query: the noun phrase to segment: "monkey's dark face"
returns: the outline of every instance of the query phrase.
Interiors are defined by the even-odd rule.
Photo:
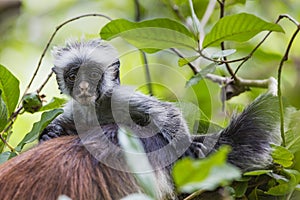
[[[112,88],[119,84],[119,60],[111,65],[106,67],[98,63],[94,62],[89,62],[83,63],[77,62],[71,63],[63,69],[63,73],[59,68],[55,67],[54,66],[53,70],[56,74],[59,85],[60,90],[64,93],[69,95],[75,100],[81,104],[84,105],[94,104],[97,99],[104,95],[108,95]],[[61,73],[63,74],[61,77]]]

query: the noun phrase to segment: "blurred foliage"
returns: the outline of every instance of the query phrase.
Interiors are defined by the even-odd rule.
[[[65,26],[54,39],[53,45],[62,45],[66,39],[72,37],[79,38],[83,36],[88,39],[98,37],[100,31],[110,26],[123,25],[116,30],[129,30],[138,26],[134,21],[149,21],[141,25],[146,27],[153,22],[158,28],[164,28],[154,33],[148,33],[146,39],[152,39],[148,41],[147,45],[151,44],[152,51],[147,56],[149,63],[152,81],[156,83],[153,87],[154,95],[161,99],[171,101],[190,102],[195,106],[198,113],[196,119],[200,122],[198,127],[190,126],[192,132],[214,130],[226,124],[235,110],[241,110],[264,90],[252,87],[250,92],[246,92],[226,102],[226,111],[222,112],[221,91],[219,85],[202,78],[208,73],[214,73],[221,76],[229,76],[224,64],[216,65],[201,58],[189,49],[180,49],[185,57],[180,60],[175,53],[166,48],[172,47],[177,39],[184,43],[185,39],[182,35],[187,34],[193,38],[188,45],[192,48],[198,36],[194,26],[199,22],[191,15],[195,15],[201,20],[204,15],[209,4],[209,0],[193,0],[194,13],[191,11],[188,0],[161,0],[139,1],[140,8],[138,13],[133,0],[118,1],[106,0],[92,0],[88,1],[74,0],[58,1],[24,0],[20,2],[16,0],[0,1],[0,28],[1,34],[0,43],[0,127],[1,131],[9,126],[9,120],[29,82],[37,64],[40,55],[56,26],[64,21],[73,17],[88,13],[102,13],[114,19],[120,19],[121,24],[116,20],[112,21],[109,25],[107,20],[100,18],[83,18]],[[217,166],[214,156],[221,156],[223,161],[226,157],[227,151],[222,149],[210,158],[191,164],[189,160],[183,160],[178,166],[182,165],[185,170],[189,165],[193,171],[199,167],[208,166],[206,175],[196,180],[186,179],[184,183],[179,183],[179,188],[193,183],[193,189],[204,190],[212,190],[219,186],[224,187],[229,195],[236,198],[263,199],[293,199],[299,198],[300,162],[300,134],[299,129],[300,89],[300,40],[297,36],[289,55],[289,60],[284,66],[282,88],[283,96],[289,107],[285,113],[286,137],[286,147],[274,146],[273,157],[278,166],[272,170],[263,170],[246,173],[241,177],[234,169],[224,163],[219,163],[218,173],[229,173],[235,176],[218,179],[214,176],[210,177]],[[43,99],[27,99],[28,112],[22,112],[14,122],[13,126],[2,135],[17,151],[21,151],[25,144],[36,142],[39,132],[53,119],[62,112],[59,108],[67,101],[60,97],[56,82],[52,76],[42,92]],[[285,33],[273,33],[243,66],[237,74],[241,77],[251,79],[265,79],[271,76],[276,77],[278,65],[293,31],[296,27],[287,20],[279,22]],[[136,36],[144,33],[134,31],[127,35],[121,32],[106,32],[107,36],[101,36],[115,40],[109,41],[120,51],[121,69],[121,83],[134,85],[141,91],[147,93],[143,64],[139,51],[133,45],[138,46],[144,43],[145,39],[138,41]],[[225,9],[225,15],[236,15],[243,12],[250,14],[268,22],[275,22],[280,14],[287,13],[299,21],[300,17],[300,0],[275,0],[271,1],[257,0],[228,0]],[[234,37],[235,41],[246,41],[243,43],[225,42],[226,48],[236,50],[229,53],[214,47],[207,48],[205,53],[213,55],[211,60],[222,60],[226,55],[232,60],[248,55],[257,45],[264,36],[264,32],[252,37],[243,33]],[[50,53],[47,52],[33,85],[29,92],[34,96],[36,90],[45,79],[45,75],[50,73],[52,66]],[[205,33],[213,32],[215,24],[219,22],[219,9],[216,5],[204,29]],[[1,142],[0,147],[1,152],[0,163],[17,154]],[[243,24],[236,30],[230,28],[230,20],[223,25],[224,32],[216,31],[219,35],[229,30],[229,35],[240,30]],[[225,35],[216,36],[206,40],[205,47],[217,42]],[[195,75],[188,65],[189,61],[204,70]],[[154,43],[158,34],[170,40],[166,43]],[[201,187],[211,179],[217,179],[210,188]],[[181,174],[175,170],[175,179],[179,180],[189,174]],[[167,29],[174,30],[176,28],[180,35],[169,35]],[[281,31],[280,27],[273,24],[271,28],[263,29]],[[41,108],[36,109],[35,102],[44,104]],[[238,64],[232,62],[231,67],[236,70]],[[148,199],[145,195],[143,198],[133,197],[137,199]],[[250,23],[254,21],[247,18]],[[157,18],[168,18],[163,20]]]

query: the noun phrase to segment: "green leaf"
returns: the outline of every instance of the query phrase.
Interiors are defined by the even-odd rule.
[[[155,199],[157,196],[157,189],[158,191],[156,180],[156,175],[155,177],[154,171],[148,159],[147,155],[144,151],[144,149],[141,142],[136,136],[132,135],[131,131],[125,130],[122,128],[120,128],[118,133],[118,137],[120,144],[124,149],[125,158],[129,167],[129,168],[134,174],[140,186],[142,187],[146,194],[150,196]]]
[[[200,57],[198,56],[193,56],[191,57],[179,58],[178,62],[178,66],[183,67],[183,66],[188,64],[188,63],[192,62],[198,58]]]
[[[11,115],[14,111],[18,101],[20,93],[19,86],[19,80],[8,70],[2,65],[0,63],[0,88],[2,91],[2,98],[5,103],[7,107],[8,115]]]
[[[0,88],[0,131],[2,131],[5,127],[7,123],[8,116],[7,109],[6,105],[2,98],[2,91]]]
[[[212,54],[211,58],[214,59],[220,59],[226,57],[235,53],[236,51],[236,49],[226,49],[228,50],[223,50]]]
[[[133,193],[135,194],[131,194],[121,199],[122,200],[154,200],[154,199],[145,194],[137,193]]]
[[[272,172],[272,170],[256,170],[254,171],[250,171],[243,174],[246,176],[258,176],[264,174],[266,174]]]
[[[287,122],[285,123],[289,126],[287,126],[288,129],[285,134],[286,140],[286,148],[293,153],[299,152],[300,150],[300,122],[299,124],[300,118],[300,111],[293,108],[288,108],[286,112],[285,118]]]
[[[246,182],[242,182],[236,183],[238,184],[234,186],[235,193],[235,197],[243,197],[245,194],[247,190],[248,186],[248,182],[244,181]]]
[[[213,73],[216,69],[216,64],[214,63],[212,63],[210,64],[204,68],[198,73],[196,75],[192,76],[192,78],[188,81],[187,82],[185,87],[189,87],[193,85],[195,85],[203,79],[204,79],[207,74],[209,73]]]
[[[228,146],[222,146],[217,152],[202,160],[193,160],[189,158],[182,159],[176,163],[173,169],[173,175],[174,181],[176,185],[180,192],[189,193],[199,190],[207,190],[211,191],[216,189],[217,187],[227,185],[231,182],[241,177],[241,173],[239,169],[231,165],[226,163],[227,154],[229,153],[230,149]]]
[[[293,163],[294,155],[287,149],[281,146],[273,145],[271,145],[273,149],[272,154],[273,162],[276,163],[280,164],[284,167],[290,167]]]
[[[172,48],[180,48],[195,49],[197,46],[197,41],[191,32],[183,25],[178,22],[165,18],[159,18],[140,22],[131,22],[124,19],[120,19],[114,20],[105,25],[100,32],[101,39],[110,40],[117,37],[121,37],[131,44],[138,48],[143,50],[148,53],[153,53],[163,49]]]
[[[21,151],[25,145],[34,141],[37,139],[38,139],[40,133],[46,128],[48,124],[60,114],[64,112],[63,111],[62,109],[56,109],[42,113],[40,121],[37,122],[33,124],[33,126],[30,132],[26,134],[22,141],[17,145],[16,149],[17,151]]]
[[[15,152],[7,151],[8,152],[4,152],[0,154],[0,164],[3,163],[11,158],[16,156],[17,154]]]
[[[210,46],[219,44],[224,41],[230,41],[243,42],[249,40],[257,34],[263,31],[271,31],[284,32],[281,26],[277,24],[267,22],[261,19],[254,15],[245,13],[235,14],[236,15],[227,16],[221,19],[216,23],[212,29],[205,37],[203,43],[203,48]]]
[[[288,194],[294,190],[297,186],[300,180],[300,174],[297,170],[287,169],[283,169],[283,171],[285,174],[289,179],[289,180],[278,179],[277,181],[279,184],[269,189],[266,193],[274,196],[280,196]]]
[[[50,110],[58,108],[60,108],[65,104],[67,103],[67,100],[63,98],[53,97],[53,99],[47,104],[42,107],[39,111],[43,111]]]

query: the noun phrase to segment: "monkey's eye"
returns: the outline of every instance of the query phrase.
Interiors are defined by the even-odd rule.
[[[100,79],[101,75],[100,72],[96,71],[93,71],[89,73],[89,78],[90,78],[95,80]]]
[[[72,82],[74,82],[75,81],[77,76],[75,75],[77,74],[71,74],[68,76],[68,80]]]

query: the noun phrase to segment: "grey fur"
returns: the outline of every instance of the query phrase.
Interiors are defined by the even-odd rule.
[[[55,48],[53,52],[56,75],[60,90],[73,98],[64,108],[64,113],[53,121],[43,132],[40,137],[41,141],[64,135],[81,134],[94,127],[103,127],[103,134],[114,144],[118,145],[117,133],[120,126],[130,128],[140,139],[152,165],[156,169],[162,168],[169,171],[173,163],[181,157],[188,156],[196,158],[202,158],[213,152],[225,143],[233,148],[228,159],[231,163],[239,167],[244,171],[263,168],[268,166],[272,163],[270,143],[280,144],[278,104],[276,97],[269,94],[262,95],[249,106],[239,115],[233,118],[228,127],[218,133],[210,135],[190,135],[185,121],[180,111],[171,103],[163,102],[151,97],[135,92],[130,89],[119,86],[118,64],[113,64],[117,59],[116,51],[110,45],[104,44],[100,39],[91,41],[69,42],[65,47]],[[70,88],[66,83],[64,74],[71,66],[88,68],[91,64],[101,68],[102,74],[99,78],[100,85],[97,85],[95,101],[85,105],[80,105],[75,98],[76,94],[72,92],[74,88]],[[169,185],[163,190],[168,192],[172,181]]]

